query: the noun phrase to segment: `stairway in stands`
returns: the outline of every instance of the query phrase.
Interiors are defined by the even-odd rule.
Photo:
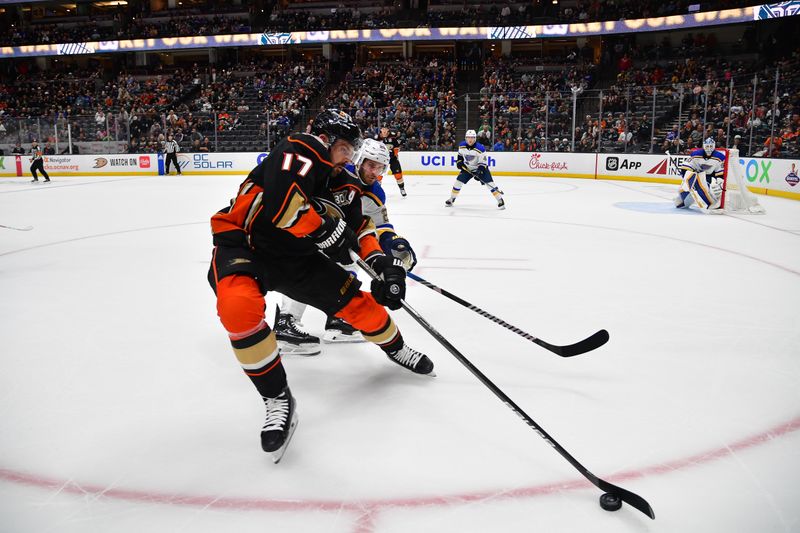
[[[463,61],[459,66],[456,83],[456,93],[458,101],[458,109],[456,121],[456,139],[459,143],[468,129],[478,130],[480,123],[478,108],[480,98],[479,92],[483,85],[483,78],[484,72],[482,63],[474,64],[465,64]]]

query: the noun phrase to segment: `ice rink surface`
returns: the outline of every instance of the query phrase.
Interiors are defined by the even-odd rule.
[[[489,192],[474,181],[466,186],[453,209],[444,207],[453,177],[407,177],[409,198],[401,199],[391,177],[385,183],[390,213],[399,232],[410,240],[420,259],[414,273],[550,343],[572,343],[604,327],[612,334],[608,345],[584,355],[564,360],[413,281],[406,300],[592,473],[647,498],[656,512],[655,522],[628,506],[613,514],[599,508],[597,490],[402,311],[393,313],[408,342],[434,359],[437,378],[415,376],[390,363],[376,347],[366,344],[325,346],[322,356],[284,358],[301,421],[282,463],[274,465],[258,446],[264,405],[236,362],[218,318],[206,275],[211,250],[208,217],[229,202],[242,178],[236,175],[130,178],[56,178],[49,185],[11,179],[0,180],[0,225],[35,226],[31,232],[0,229],[0,532],[331,532],[354,533],[435,532],[800,532],[800,202],[759,196],[768,213],[762,216],[714,216],[676,211],[671,204],[675,186],[588,180],[498,177],[509,208],[499,212]],[[322,333],[323,314],[310,309],[304,321],[311,333]]]

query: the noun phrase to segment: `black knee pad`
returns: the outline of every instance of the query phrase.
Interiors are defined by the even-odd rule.
[[[214,250],[211,263],[208,274],[208,281],[215,293],[217,284],[222,279],[228,276],[235,275],[246,275],[252,277],[258,284],[262,294],[266,294],[267,289],[264,270],[260,263],[253,252],[247,248],[237,247],[217,246]]]

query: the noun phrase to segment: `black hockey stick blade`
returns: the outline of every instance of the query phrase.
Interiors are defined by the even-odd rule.
[[[621,500],[654,520],[655,516],[653,509],[647,501],[639,495],[601,479],[597,478],[596,486],[605,492],[617,496]]]
[[[609,333],[604,329],[598,331],[589,337],[571,345],[554,345],[537,338],[533,342],[562,357],[571,357],[585,353],[596,349],[608,342],[609,338]]]
[[[524,331],[517,327],[482,309],[413,273],[409,272],[407,276],[436,292],[475,312],[497,324],[550,351],[562,357],[571,357],[591,351],[605,344],[609,339],[609,333],[604,329],[583,340],[571,345],[554,345]]]
[[[654,513],[648,502],[638,495],[599,478],[579,462],[522,409],[474,365],[454,346],[405,301],[401,299],[401,306],[410,316],[432,336],[464,366],[485,386],[532,429],[549,444],[582,475],[595,486],[603,491],[614,495],[649,517],[655,519]],[[376,280],[377,274],[359,257],[351,252],[352,259],[372,278]]]

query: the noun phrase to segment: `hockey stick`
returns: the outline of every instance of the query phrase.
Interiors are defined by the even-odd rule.
[[[609,339],[609,333],[604,329],[598,331],[589,337],[570,345],[554,345],[540,339],[512,325],[484,310],[433,284],[415,274],[409,272],[408,277],[467,308],[536,344],[561,357],[570,357],[594,350],[605,344]]]
[[[648,502],[643,498],[636,494],[597,477],[581,464],[559,444],[551,436],[462,354],[424,319],[421,315],[402,299],[400,303],[407,313],[429,333],[482,383],[516,414],[524,420],[526,424],[536,432],[590,482],[604,492],[612,495],[635,508],[652,519],[655,519],[654,511]],[[378,279],[377,274],[359,257],[351,253],[357,264],[373,279]]]
[[[33,229],[33,226],[17,227],[9,226],[0,224],[0,228],[11,229],[11,230],[22,231],[29,231]]]

